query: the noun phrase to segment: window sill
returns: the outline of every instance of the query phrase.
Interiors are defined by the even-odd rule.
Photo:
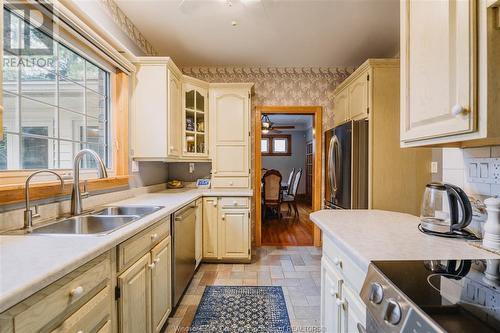
[[[30,200],[38,200],[52,197],[56,197],[70,195],[72,190],[73,184],[73,180],[65,181],[64,188],[65,189],[61,190],[59,182],[51,181],[52,182],[34,183],[30,186]],[[86,180],[87,184],[87,190],[91,192],[123,187],[128,187],[129,181],[129,176],[117,176],[103,179],[92,179]],[[0,204],[11,204],[24,201],[24,184],[18,184],[14,185],[0,185]]]

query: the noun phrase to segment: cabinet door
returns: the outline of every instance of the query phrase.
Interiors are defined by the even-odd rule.
[[[341,315],[340,314],[341,320],[341,332],[346,333],[354,332],[358,332],[358,325],[365,329],[366,329],[366,309],[360,298],[356,294],[352,289],[345,284],[342,284],[342,299],[340,303]]]
[[[201,261],[202,257],[202,248],[203,236],[202,232],[203,228],[202,229],[203,217],[203,200],[199,198],[196,202],[196,210],[195,233],[195,253],[196,265],[198,266]]]
[[[218,257],[218,199],[215,197],[208,197],[203,199],[203,257],[213,259]]]
[[[171,72],[169,71],[169,111],[168,142],[168,146],[169,156],[176,157],[181,156],[182,148],[182,91],[181,80]]]
[[[324,332],[329,333],[340,333],[340,308],[337,302],[341,297],[342,280],[340,276],[326,258],[323,256],[321,267],[321,324],[324,328]]]
[[[171,303],[171,237],[169,236],[151,250],[152,265],[154,265],[151,271],[151,298],[152,332],[160,332],[170,313],[172,308]]]
[[[214,124],[211,133],[211,139],[213,143],[213,147],[211,151],[213,170],[214,177],[249,176],[249,93],[247,90],[235,89],[222,89],[220,90],[214,90],[212,94],[213,103],[210,111],[212,116],[211,124]]]
[[[349,90],[346,88],[336,95],[334,99],[334,126],[336,126],[340,124],[345,122],[349,117],[349,101],[348,96]]]
[[[408,142],[475,131],[476,126],[475,88],[476,64],[476,1],[451,0],[447,1],[428,1],[406,0],[401,2],[401,141]]]
[[[249,237],[249,209],[221,209],[220,224],[221,226],[219,236],[221,252],[222,258],[230,259],[231,258],[247,258],[250,256]]]
[[[207,106],[207,97],[208,93],[206,89],[192,84],[184,84],[183,91],[183,122],[182,126],[184,146],[183,153],[185,156],[198,157],[208,157],[208,128],[207,123],[208,119]]]
[[[365,72],[352,82],[347,89],[349,90],[349,101],[348,105],[350,115],[348,119],[357,120],[362,119],[366,117],[368,113],[369,81],[369,76],[368,72]]]
[[[119,325],[121,333],[151,332],[151,282],[150,253],[147,253],[127,270],[118,277],[118,284],[121,293],[119,301]]]

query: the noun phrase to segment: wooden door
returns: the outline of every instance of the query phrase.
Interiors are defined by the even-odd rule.
[[[118,285],[121,293],[119,301],[119,325],[121,333],[151,332],[151,266],[150,253],[147,253],[127,270],[118,277]]]
[[[476,22],[477,16],[476,1],[451,0],[447,1],[428,1],[406,0],[401,2],[401,141],[407,142],[471,132],[476,130],[476,81]]]
[[[168,138],[168,146],[169,156],[176,157],[180,157],[182,153],[182,91],[181,80],[169,70],[169,115]]]
[[[358,325],[359,325],[366,329],[366,308],[359,297],[352,289],[345,284],[343,284],[342,289],[342,299],[340,307],[341,311],[341,332],[346,333],[354,332],[358,332]]]
[[[306,164],[305,168],[306,188],[306,202],[310,204],[312,203],[312,199],[313,169],[313,162],[314,158],[313,145],[313,141],[310,141],[306,143]]]
[[[340,276],[326,258],[323,257],[321,267],[321,325],[326,333],[340,333],[340,308],[336,301],[341,298],[341,290],[343,281]]]
[[[195,253],[196,265],[198,266],[202,259],[203,253],[202,254],[203,242],[203,229],[202,225],[203,221],[203,200],[199,198],[196,202],[196,211],[195,234]]]
[[[368,112],[369,84],[369,75],[368,71],[363,73],[348,86],[349,94],[349,108],[349,119],[356,120],[362,119],[367,117]]]
[[[218,258],[218,199],[215,197],[208,197],[203,199],[203,258],[212,259]]]
[[[237,258],[247,258],[250,256],[249,249],[249,209],[221,209],[220,223],[221,227],[219,233],[220,246],[222,258],[226,259]]]
[[[214,127],[211,133],[211,140],[213,140],[213,148],[211,152],[213,169],[213,176],[218,177],[249,176],[249,96],[247,90],[239,89],[217,89],[212,92],[213,103],[210,111],[213,119],[212,123]]]
[[[171,283],[171,237],[169,236],[151,250],[152,265],[154,265],[151,271],[151,308],[152,332],[160,332],[170,313],[172,308]]]
[[[333,108],[334,116],[334,126],[338,126],[340,124],[344,123],[349,117],[349,104],[348,106],[349,100],[348,95],[349,91],[348,89],[344,89],[334,97],[334,110]]]

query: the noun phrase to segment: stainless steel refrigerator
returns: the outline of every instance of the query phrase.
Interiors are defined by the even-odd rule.
[[[364,209],[368,207],[368,120],[361,120],[357,121],[350,121],[325,132],[325,208],[336,209]]]

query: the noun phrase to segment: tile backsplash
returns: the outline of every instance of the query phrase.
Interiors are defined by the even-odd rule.
[[[464,149],[456,148],[442,148],[442,181],[454,184],[464,189],[467,194],[480,197],[480,198],[492,196],[500,196],[500,184],[493,183],[490,176],[493,171],[490,166],[495,159],[500,157],[500,146],[488,146],[490,147],[468,148]],[[476,161],[470,159],[475,159],[482,164],[477,166],[478,170],[473,170],[478,173],[471,173],[467,165],[472,161]],[[481,168],[483,168],[483,173],[487,171],[487,175],[483,174],[483,178],[481,178]],[[471,177],[472,174],[477,177]]]

